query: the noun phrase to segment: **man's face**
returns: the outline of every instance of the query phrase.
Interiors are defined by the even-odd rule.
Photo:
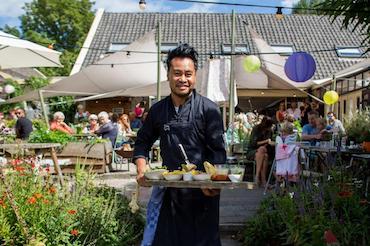
[[[188,97],[191,92],[194,88],[196,80],[196,74],[194,62],[189,58],[175,57],[177,58],[172,59],[170,69],[168,72],[168,78],[172,94],[173,94],[179,97]]]
[[[105,117],[99,117],[99,122],[102,124],[104,124],[108,122],[109,118]]]
[[[292,108],[296,108],[297,106],[298,105],[294,102],[292,102],[291,105]]]
[[[334,120],[335,118],[336,117],[332,114],[328,114],[327,116],[328,120]]]
[[[24,111],[22,110],[16,110],[16,112],[15,113],[18,118],[24,117],[25,115],[24,116]]]
[[[316,127],[316,115],[308,115],[308,121],[311,126]]]

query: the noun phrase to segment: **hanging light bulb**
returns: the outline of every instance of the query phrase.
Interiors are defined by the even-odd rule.
[[[139,7],[141,10],[145,10],[146,8],[146,4],[145,0],[140,0],[139,3]]]
[[[278,19],[282,19],[283,18],[282,7],[277,7],[277,11],[275,17]]]

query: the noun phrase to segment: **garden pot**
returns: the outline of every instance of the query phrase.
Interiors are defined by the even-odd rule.
[[[365,150],[366,152],[370,152],[370,142],[366,141],[364,141],[362,145],[364,151]]]

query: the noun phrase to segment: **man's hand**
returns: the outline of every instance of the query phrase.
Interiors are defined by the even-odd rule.
[[[139,173],[136,178],[137,182],[139,185],[139,186],[148,187],[150,186],[146,184],[144,175],[143,173]]]
[[[215,189],[203,188],[201,189],[204,195],[207,196],[213,197],[219,195],[221,190],[219,189]]]

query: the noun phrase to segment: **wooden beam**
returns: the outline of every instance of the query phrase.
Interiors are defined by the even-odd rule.
[[[240,97],[302,97],[308,97],[304,93],[298,90],[290,89],[281,90],[277,89],[238,89],[236,94]]]

